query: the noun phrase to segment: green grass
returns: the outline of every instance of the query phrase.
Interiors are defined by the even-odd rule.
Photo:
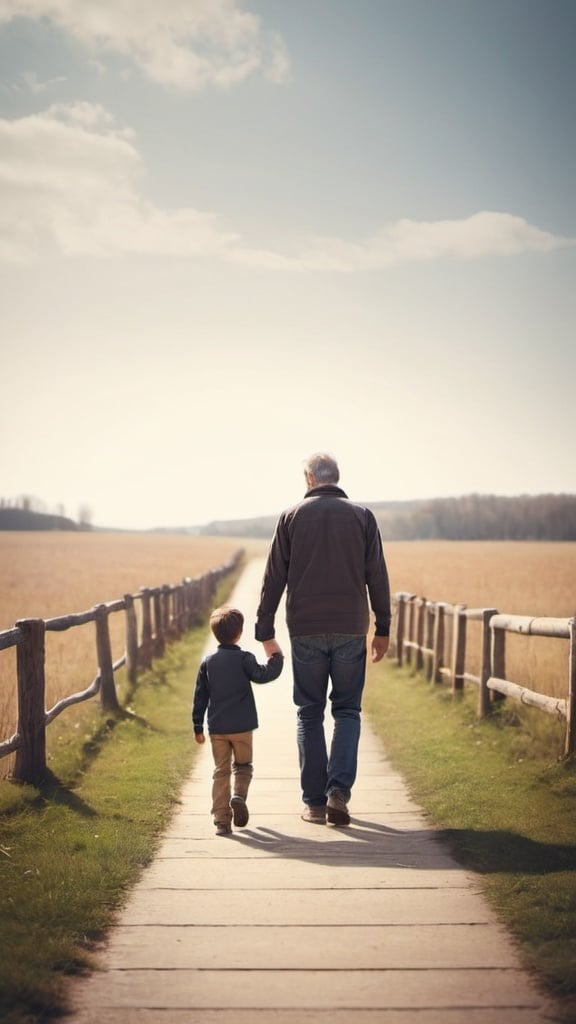
[[[486,896],[519,943],[526,965],[538,975],[542,983],[566,1004],[566,1012],[575,1020],[576,996],[576,763],[560,759],[564,727],[542,712],[502,702],[494,715],[479,722],[476,716],[476,691],[454,698],[445,686],[433,686],[407,669],[388,663],[370,669],[364,704],[393,764],[402,772],[413,795],[445,837],[460,862],[481,875]]]
[[[49,777],[41,788],[0,781],[0,926],[3,946],[0,962],[0,1019],[7,1024],[20,1024],[43,1021],[66,1008],[66,976],[86,970],[91,964],[91,950],[110,926],[128,890],[151,859],[195,755],[190,715],[193,686],[207,633],[205,628],[190,633],[183,641],[168,648],[165,657],[141,677],[130,695],[131,705],[120,716],[103,718],[95,706],[82,719],[82,738],[75,729],[65,729],[55,748]]]

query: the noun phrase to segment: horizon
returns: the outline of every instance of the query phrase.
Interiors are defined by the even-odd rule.
[[[194,531],[222,523],[255,522],[263,520],[277,519],[284,509],[273,511],[256,513],[248,516],[218,516],[202,522],[187,523],[183,522],[169,525],[158,523],[145,527],[125,525],[104,524],[94,521],[87,522],[85,527],[89,530],[113,532],[125,532]],[[510,494],[506,495],[493,493],[468,492],[468,493],[437,496],[427,498],[391,499],[358,499],[349,495],[353,501],[368,507],[406,505],[415,505],[453,500],[457,501],[469,498],[507,500],[547,498],[576,498],[576,493],[562,492],[547,492]],[[38,495],[20,495],[13,499],[0,496],[0,514],[3,510],[31,512],[33,515],[62,517],[78,525],[82,522],[60,505],[53,509],[48,508]],[[22,499],[31,501],[33,506],[25,509],[16,503]],[[297,503],[304,495],[303,494],[291,504]],[[4,528],[0,524],[0,532]]]
[[[144,529],[229,518],[253,518],[261,507],[289,508],[303,494],[303,460],[323,449],[338,458],[343,488],[352,496],[379,493],[396,502],[478,493],[503,495],[576,492],[574,429],[576,234],[575,4],[568,0],[485,0],[463,4],[424,0],[319,0],[307,10],[282,0],[156,0],[97,3],[93,0],[0,0],[0,188],[3,396],[0,412],[0,487],[9,494],[40,493],[51,507],[86,508],[103,527]]]

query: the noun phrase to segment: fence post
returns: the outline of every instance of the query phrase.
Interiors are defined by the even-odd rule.
[[[491,636],[490,621],[493,615],[498,614],[497,609],[492,608],[482,609],[482,638],[479,693],[478,715],[481,719],[488,714],[490,709],[490,692],[488,689],[487,684],[491,671]]]
[[[575,752],[576,746],[576,618],[572,617],[569,622],[570,641],[568,694],[566,704],[567,719],[565,745],[565,755],[570,756]]]
[[[35,784],[41,781],[46,772],[45,695],[45,621],[40,619],[25,619],[16,622],[16,626],[22,630],[26,637],[25,641],[17,646],[18,719],[17,732],[20,742],[16,751],[13,778],[19,781]]]
[[[189,579],[189,598],[190,620],[190,626],[194,626],[198,625],[200,618],[199,603],[200,605],[200,585],[199,578]]]
[[[406,664],[412,664],[413,649],[411,645],[415,636],[415,626],[416,604],[416,595],[411,595],[408,602],[408,620],[407,637],[408,643],[406,647]]]
[[[438,683],[442,681],[440,669],[443,667],[444,659],[445,627],[445,603],[437,603],[435,606],[433,645],[433,652],[431,670],[431,682]]]
[[[423,597],[418,600],[417,625],[417,635],[416,640],[417,644],[416,653],[416,671],[421,671],[424,664],[424,655],[423,653],[427,600]]]
[[[165,640],[164,636],[161,591],[160,587],[152,589],[152,597],[154,613],[154,655],[159,658],[164,654],[165,646]]]
[[[184,584],[176,584],[173,590],[173,602],[174,614],[175,632],[177,637],[181,637],[185,629],[184,602]]]
[[[466,652],[466,627],[467,623],[464,604],[459,604],[454,606],[453,646],[452,655],[452,693],[463,691],[464,681],[465,660]]]
[[[434,676],[434,644],[436,609],[436,605],[432,602],[427,602],[425,613],[425,645],[427,650],[425,655],[426,673],[426,677],[428,681],[432,681]]]
[[[140,589],[142,604],[142,632],[140,652],[140,662],[143,668],[150,669],[152,662],[152,627],[151,604],[151,598],[150,589],[146,587],[141,587]]]
[[[108,611],[105,604],[100,604],[95,610],[97,656],[100,676],[100,690],[101,710],[106,711],[116,711],[120,710],[115,686],[108,618]]]
[[[170,606],[171,590],[170,586],[168,584],[164,584],[161,588],[161,610],[163,631],[164,635],[169,637],[171,634],[171,610]]]
[[[126,605],[126,660],[127,676],[130,683],[136,682],[138,657],[138,634],[136,613],[134,605],[134,597],[130,594],[126,594],[124,598]]]
[[[396,602],[397,611],[396,628],[396,638],[395,642],[396,648],[396,661],[399,667],[403,666],[404,654],[403,650],[404,638],[406,599],[407,595],[402,593],[397,595]]]
[[[505,654],[506,630],[494,627],[491,631],[492,635],[491,642],[491,668],[490,675],[497,678],[506,679]],[[492,702],[501,701],[505,699],[505,695],[497,691],[491,691],[491,698]]]

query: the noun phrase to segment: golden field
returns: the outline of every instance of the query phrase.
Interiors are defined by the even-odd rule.
[[[140,587],[179,582],[184,576],[195,577],[227,561],[240,546],[250,554],[265,556],[267,542],[238,539],[149,534],[93,533],[20,533],[0,532],[0,630],[8,629],[21,617],[50,618],[84,610],[138,591]],[[408,591],[435,601],[463,603],[470,607],[495,607],[501,612],[539,616],[570,617],[576,613],[576,543],[438,542],[386,542],[385,551],[393,592]],[[63,696],[90,685],[96,672],[94,623],[59,633],[47,632],[47,707]],[[554,696],[566,696],[568,649],[567,641],[507,636],[508,678]],[[10,735],[16,727],[15,648],[0,652],[0,740]],[[114,660],[124,651],[124,615],[120,612],[110,617]],[[469,671],[476,671],[480,636],[471,624]]]
[[[31,532],[0,532],[0,631],[10,629],[19,618],[51,618],[87,610],[97,604],[121,598],[127,593],[135,593],[143,586],[153,587],[180,582],[186,576],[194,578],[226,562],[243,544],[236,539],[146,534]],[[60,633],[46,632],[46,703],[49,708],[60,698],[89,686],[96,675],[95,625],[91,623]],[[0,651],[0,741],[12,734],[16,726],[16,648]],[[124,652],[124,613],[109,616],[114,661]]]
[[[470,608],[491,607],[506,614],[568,618],[576,615],[576,543],[408,541],[386,543],[384,547],[393,592],[406,591],[433,601],[464,604]],[[506,634],[507,678],[538,692],[558,697],[566,697],[568,680],[568,640]],[[480,625],[471,622],[468,627],[470,636],[466,670],[478,673],[480,657]]]
[[[576,614],[576,543],[512,542],[395,541],[386,543],[384,547],[393,592],[407,591],[434,601],[444,601],[452,604],[463,603],[470,607],[494,607],[503,613],[537,616],[570,617]]]
[[[237,540],[204,537],[144,534],[33,532],[0,532],[0,569],[2,584],[0,594],[0,630],[10,628],[17,618],[32,617],[49,618],[87,609],[98,603],[119,598],[128,593],[134,593],[142,586],[156,586],[180,582],[184,576],[195,577],[225,562],[243,543]]]

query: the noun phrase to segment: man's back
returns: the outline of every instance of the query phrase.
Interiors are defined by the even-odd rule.
[[[335,485],[324,485],[310,489],[305,498],[280,516],[271,548],[264,579],[261,602],[258,615],[257,637],[264,639],[272,621],[283,589],[287,588],[286,620],[291,636],[329,633],[366,634],[369,624],[367,585],[378,625],[388,627],[390,614],[388,581],[378,528],[373,514],[367,509],[349,500],[343,490]]]

